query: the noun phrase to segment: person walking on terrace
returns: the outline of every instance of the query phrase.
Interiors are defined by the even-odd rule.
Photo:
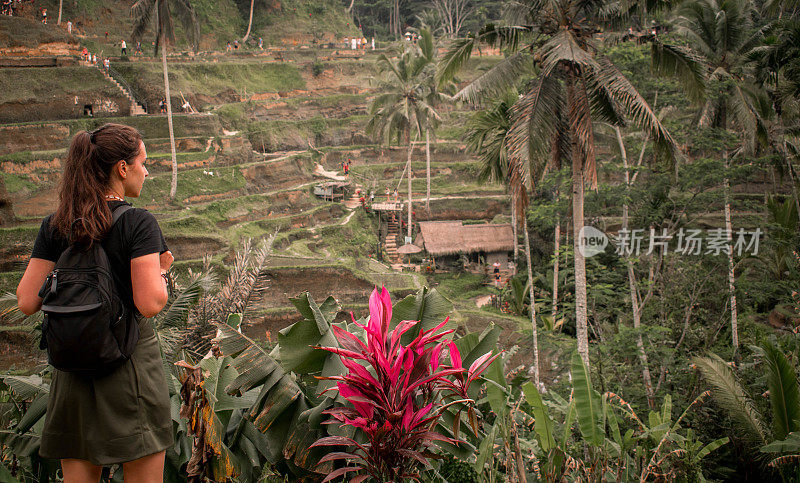
[[[53,315],[51,306],[43,307],[43,295],[51,303],[58,275],[58,289],[73,295],[80,287],[68,276],[81,277],[74,271],[52,272],[57,263],[64,268],[63,258],[83,253],[106,253],[109,271],[102,280],[113,279],[113,297],[102,303],[120,316],[112,327],[117,328],[123,323],[126,343],[114,348],[122,355],[102,372],[74,372],[73,365],[63,370],[54,368],[44,424],[41,434],[39,454],[45,458],[60,459],[65,482],[98,482],[104,465],[122,464],[126,481],[163,482],[165,450],[174,444],[169,395],[157,337],[149,319],[161,311],[168,300],[167,271],[174,262],[155,217],[146,210],[131,207],[124,198],[138,198],[148,171],[145,165],[147,156],[141,134],[134,128],[118,124],[106,124],[92,132],[82,131],[73,138],[63,165],[57,210],[43,220],[26,269],[17,289],[19,311],[31,315],[43,308]],[[81,360],[92,354],[104,356],[106,348],[121,341],[116,334],[110,338],[93,338],[103,343],[102,352],[89,352],[92,336],[81,340],[81,350],[75,350],[49,335],[60,329],[47,325],[48,315],[43,328],[49,355],[55,354]],[[79,326],[80,317],[94,317],[81,306],[81,315],[69,317]],[[99,281],[102,273],[95,271]]]
[[[123,56],[127,54],[127,45],[125,41],[126,40],[122,40],[121,45],[121,55],[123,55]]]

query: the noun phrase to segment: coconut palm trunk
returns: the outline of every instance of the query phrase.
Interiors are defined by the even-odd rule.
[[[560,219],[557,218],[555,227],[554,240],[554,255],[553,282],[552,305],[552,317],[555,324],[558,305],[559,271],[559,263],[560,259],[559,255],[560,245]]]
[[[58,16],[57,25],[61,25],[62,15],[63,0],[60,0],[59,3],[59,11]]]
[[[525,246],[525,252],[527,263],[527,269],[529,290],[531,323],[533,338],[533,349],[534,361],[533,368],[535,385],[539,388],[540,380],[538,341],[538,334],[536,320],[534,290],[532,264],[532,260],[529,237],[529,231],[527,225],[527,220],[523,216],[523,223]]]
[[[429,216],[430,214],[430,207],[431,185],[431,166],[430,143],[430,127],[427,127],[426,130],[426,211]]]
[[[647,355],[645,350],[641,333],[641,315],[642,305],[638,299],[638,294],[633,263],[629,255],[625,255],[626,259],[629,287],[633,318],[633,326],[636,333],[636,341],[638,356],[642,365],[642,375],[649,407],[654,409],[655,405],[654,393]],[[615,127],[616,134],[624,169],[626,191],[625,200],[623,204],[623,210],[622,229],[627,231],[628,227],[629,214],[628,200],[631,181],[628,166],[627,154],[619,127]]]
[[[249,15],[249,21],[247,31],[243,38],[242,39],[242,43],[246,42],[249,37],[251,30],[252,22],[253,18],[254,0],[251,0],[250,4]]]
[[[166,42],[162,40],[161,50],[162,64],[164,79],[168,126],[170,141],[172,168],[172,177],[170,191],[170,199],[174,200],[177,190],[177,165],[176,150],[174,134],[170,96],[170,89],[168,75],[166,49],[167,45]]]
[[[730,202],[730,188],[728,174],[729,164],[728,153],[727,150],[723,153],[725,174],[724,181],[724,190],[725,202],[724,211],[728,253],[728,279],[731,315],[732,343],[735,355],[738,350],[739,341],[738,334],[738,318],[735,289],[735,268],[733,258],[732,235],[732,228]]]
[[[412,171],[411,160],[413,147],[413,143],[409,139],[408,148],[407,158],[408,196],[408,216],[407,235],[410,239],[412,235]]]
[[[584,224],[584,157],[577,139],[577,135],[574,131],[571,135],[572,165],[572,197],[573,219],[573,242],[574,260],[577,349],[584,363],[589,367],[588,341],[587,296],[587,286],[585,264],[585,257],[581,250],[581,234]],[[576,74],[570,67],[566,76],[567,104],[574,107],[577,103],[575,92],[576,88]]]

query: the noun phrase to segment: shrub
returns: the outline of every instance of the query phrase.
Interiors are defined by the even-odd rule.
[[[402,344],[403,335],[420,322],[403,320],[389,333],[389,327],[392,316],[391,300],[387,290],[383,287],[380,293],[375,288],[369,300],[370,316],[366,326],[353,322],[364,331],[365,339],[336,326],[331,326],[340,347],[319,347],[339,356],[348,371],[345,375],[323,378],[337,382],[338,393],[352,405],[325,410],[332,418],[329,423],[338,422],[357,429],[367,438],[365,444],[343,436],[330,436],[319,439],[313,446],[350,446],[353,452],[333,452],[321,458],[320,462],[345,460],[356,464],[334,470],[322,481],[328,481],[350,472],[364,470],[363,474],[353,477],[351,482],[359,482],[371,477],[379,481],[400,481],[420,478],[415,469],[421,464],[429,468],[430,446],[436,441],[458,444],[459,440],[437,433],[435,428],[443,411],[451,406],[459,408],[452,434],[457,438],[461,411],[466,410],[472,425],[476,426],[473,400],[468,397],[469,386],[499,356],[489,352],[478,358],[465,371],[459,351],[454,342],[441,340],[454,330],[442,330],[449,318],[429,330],[422,330],[406,345]],[[449,355],[449,365],[439,364],[443,354]]]

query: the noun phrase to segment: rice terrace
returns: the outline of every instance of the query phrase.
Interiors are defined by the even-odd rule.
[[[800,481],[800,2],[793,0],[266,0],[1,0],[0,15],[0,482],[335,482]],[[116,310],[102,324],[121,345],[120,330],[137,330],[132,344],[114,367],[67,368],[58,356],[62,320],[84,323],[106,304]],[[58,233],[81,260],[105,246],[109,263],[65,271]],[[98,302],[65,308],[54,303],[59,283],[63,294],[79,286]],[[134,144],[130,155],[110,156],[103,137],[113,131]],[[71,356],[91,356],[94,341],[76,333]],[[70,283],[67,274],[79,272],[98,281]],[[100,278],[104,273],[114,289],[106,296]],[[157,427],[150,403],[166,420]]]

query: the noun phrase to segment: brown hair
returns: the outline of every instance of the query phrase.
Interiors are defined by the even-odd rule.
[[[85,131],[80,132],[73,138],[64,163],[59,189],[59,202],[58,207],[52,219],[52,225],[59,234],[73,242],[88,244],[102,239],[110,227],[111,221],[111,213],[105,200],[105,195],[110,183],[113,168],[121,159],[129,163],[139,154],[142,135],[134,128],[119,124],[108,123],[91,132]]]

